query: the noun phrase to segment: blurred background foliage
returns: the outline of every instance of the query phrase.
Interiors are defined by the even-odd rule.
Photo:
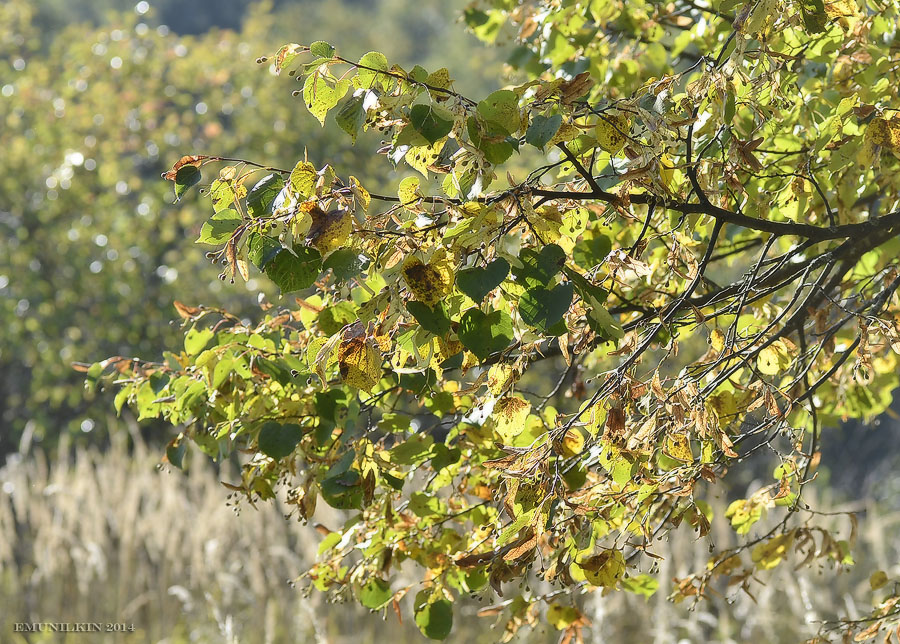
[[[83,375],[72,370],[72,362],[93,362],[116,354],[157,360],[164,347],[177,346],[182,334],[171,323],[176,316],[172,301],[223,307],[249,316],[266,281],[251,280],[245,286],[225,287],[199,247],[190,245],[207,215],[196,194],[174,208],[170,184],[159,178],[183,153],[239,156],[289,168],[305,153],[319,166],[327,159],[367,179],[367,185],[377,189],[391,167],[372,154],[372,142],[359,141],[355,149],[337,127],[322,128],[306,114],[290,80],[270,75],[254,61],[288,40],[326,39],[344,45],[350,58],[377,47],[402,64],[414,62],[433,67],[449,63],[460,90],[484,96],[500,74],[500,51],[480,49],[478,57],[469,55],[477,41],[456,24],[463,2],[433,3],[410,12],[410,0],[362,0],[254,2],[235,0],[129,2],[125,0],[5,0],[0,6],[0,230],[0,413],[2,454],[34,441],[53,446],[60,433],[71,433],[82,442],[105,442],[111,397],[85,395]],[[159,426],[144,431],[161,439]]]

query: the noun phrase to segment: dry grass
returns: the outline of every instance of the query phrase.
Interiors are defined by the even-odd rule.
[[[195,458],[189,476],[155,469],[156,456],[139,441],[129,454],[122,432],[108,451],[80,450],[71,455],[64,444],[52,463],[39,451],[10,462],[0,473],[0,642],[120,642],[246,642],[250,643],[307,642],[352,643],[424,641],[410,622],[399,625],[392,614],[384,621],[356,606],[327,604],[315,595],[308,598],[288,584],[314,557],[318,536],[309,528],[284,519],[277,505],[243,506],[238,515],[224,503],[227,492],[217,481],[234,477],[233,471],[218,472],[207,459]],[[716,598],[692,610],[665,602],[666,586],[647,602],[636,596],[592,594],[582,599],[597,641],[673,643],[678,642],[792,642],[811,636],[819,620],[857,611],[854,601],[868,602],[867,575],[878,567],[898,574],[897,515],[885,516],[871,510],[861,522],[856,568],[839,574],[830,569],[797,572],[784,564],[753,588],[755,602],[740,592],[731,600]],[[666,580],[704,567],[708,544],[682,532],[656,548],[663,556],[659,578]],[[48,622],[134,623],[135,632],[115,635],[58,634],[26,639],[13,632],[13,622]],[[460,601],[452,642],[498,642],[500,631],[491,629],[492,621],[473,616],[480,603]],[[720,549],[735,540],[731,529],[718,517],[711,536]],[[558,634],[545,627],[516,641],[553,642]],[[827,518],[827,522],[848,532],[847,518]]]

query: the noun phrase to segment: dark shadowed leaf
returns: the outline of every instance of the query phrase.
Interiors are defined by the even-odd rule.
[[[510,269],[509,263],[504,258],[498,258],[483,267],[475,267],[459,271],[457,275],[457,285],[459,289],[473,300],[476,304],[480,304],[488,293],[501,284],[508,274]]]
[[[299,443],[302,437],[302,429],[296,424],[283,425],[273,421],[264,424],[259,431],[258,440],[258,445],[261,452],[274,459],[280,459],[290,455]]]
[[[193,165],[184,165],[175,172],[174,186],[176,201],[179,201],[188,189],[201,181],[201,173],[199,168]]]
[[[479,358],[483,360],[493,353],[507,348],[514,338],[512,320],[508,314],[503,311],[496,310],[486,315],[478,309],[473,308],[465,312],[460,321],[458,332],[458,336],[463,345]]]
[[[557,285],[550,290],[543,287],[535,287],[525,292],[519,299],[518,308],[523,321],[530,326],[546,334],[555,324],[561,320],[571,303],[574,290],[571,283]]]

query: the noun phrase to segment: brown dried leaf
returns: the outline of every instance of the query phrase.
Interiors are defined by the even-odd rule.
[[[180,317],[190,320],[202,312],[201,307],[190,306],[186,305],[176,299],[173,304]]]
[[[192,165],[199,168],[205,160],[209,158],[207,155],[185,155],[180,158],[173,166],[171,170],[162,175],[164,179],[174,181],[179,169],[187,165]]]

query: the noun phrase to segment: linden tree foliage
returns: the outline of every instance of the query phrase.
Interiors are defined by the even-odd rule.
[[[467,25],[483,41],[514,40],[515,81],[483,96],[463,96],[447,68],[402,67],[379,52],[350,52],[321,41],[283,46],[264,62],[298,82],[298,111],[352,137],[375,128],[385,137],[379,152],[396,169],[396,191],[378,194],[340,163],[273,168],[264,162],[188,154],[167,175],[183,200],[194,182],[207,187],[212,201],[201,237],[233,281],[263,272],[284,294],[260,321],[248,323],[225,312],[179,306],[188,334],[164,364],[140,364],[121,378],[120,397],[145,417],[162,417],[184,428],[169,447],[168,460],[177,464],[188,441],[214,456],[247,453],[242,478],[228,487],[254,501],[283,491],[299,518],[313,520],[318,501],[343,511],[344,522],[323,527],[318,561],[304,576],[315,588],[379,610],[409,595],[415,622],[426,637],[440,639],[451,633],[454,599],[472,593],[501,597],[484,615],[505,614],[507,639],[542,617],[572,640],[588,625],[572,598],[589,591],[657,592],[652,542],[673,530],[695,530],[703,539],[714,519],[708,499],[748,457],[770,458],[772,478],[730,504],[724,517],[739,537],[734,548],[712,550],[708,565],[670,585],[671,599],[696,601],[727,584],[749,591],[753,579],[778,565],[851,564],[852,538],[822,531],[802,494],[816,472],[823,429],[849,417],[870,418],[886,409],[897,382],[900,203],[897,2],[734,0],[709,3],[605,0],[554,2],[477,2],[464,12]],[[886,628],[900,611],[890,592],[868,621],[843,623],[845,631]]]

